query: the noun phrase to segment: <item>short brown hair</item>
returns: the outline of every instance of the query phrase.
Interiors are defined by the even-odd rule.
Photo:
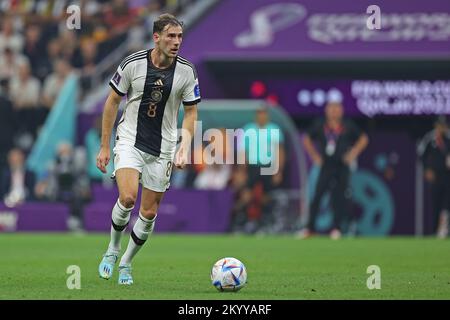
[[[179,21],[176,17],[170,14],[166,13],[159,16],[157,20],[154,21],[153,28],[153,33],[161,33],[167,25],[178,26],[183,27],[183,22]]]

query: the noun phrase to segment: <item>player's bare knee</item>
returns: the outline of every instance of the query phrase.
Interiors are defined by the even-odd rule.
[[[120,199],[121,204],[127,208],[131,208],[135,205],[136,199],[137,198],[136,195],[126,194],[128,195],[121,196]]]
[[[141,215],[145,217],[145,218],[150,220],[155,219],[153,218],[157,215],[156,214],[155,210],[151,209],[147,209],[141,208],[140,211]]]

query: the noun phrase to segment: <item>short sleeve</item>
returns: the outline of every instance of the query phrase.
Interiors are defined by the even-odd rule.
[[[195,69],[192,65],[192,68],[193,72],[189,72],[188,75],[188,79],[183,91],[182,96],[183,105],[188,106],[198,104],[201,100],[199,84],[197,74]]]
[[[112,77],[109,83],[109,84],[114,90],[118,95],[123,96],[127,93],[131,83],[130,79],[132,78],[130,74],[130,71],[132,67],[129,63],[125,65],[122,70],[123,63],[119,65],[116,71]]]

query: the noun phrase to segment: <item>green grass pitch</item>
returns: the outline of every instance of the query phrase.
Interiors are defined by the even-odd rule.
[[[93,234],[78,236],[67,234],[21,234],[0,234],[0,270],[2,277],[0,288],[0,299],[203,299],[240,299],[385,299],[450,299],[450,258],[449,241],[430,238],[353,238],[334,241],[324,237],[300,240],[287,236],[275,236],[253,237],[248,236],[155,234],[137,255],[133,265],[134,285],[130,287],[118,286],[116,271],[110,281],[98,278],[97,267],[109,239],[108,234]],[[220,293],[212,286],[209,277],[211,267],[217,259],[231,255],[245,263],[248,273],[248,285],[238,293]],[[69,276],[66,272],[68,265],[78,265],[81,270],[81,290],[69,290],[65,284]],[[381,270],[381,289],[368,290],[366,284],[369,275],[366,268],[370,265],[378,265]],[[126,248],[128,235],[122,239],[122,249]]]

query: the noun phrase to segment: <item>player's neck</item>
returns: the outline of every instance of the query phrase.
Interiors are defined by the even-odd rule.
[[[169,57],[162,52],[156,48],[155,49],[151,51],[150,58],[154,66],[158,68],[163,69],[168,68],[173,63],[174,59]]]
[[[328,126],[333,129],[337,129],[341,124],[341,120],[335,119],[329,119],[327,122]]]

